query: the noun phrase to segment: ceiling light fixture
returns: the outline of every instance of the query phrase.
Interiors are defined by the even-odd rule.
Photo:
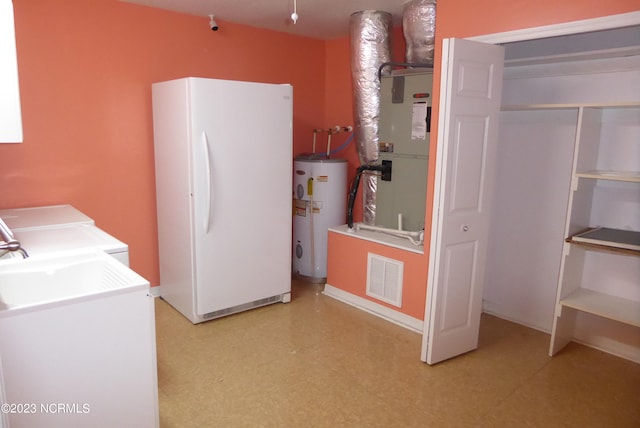
[[[294,26],[297,22],[299,15],[298,17],[297,10],[297,0],[294,0],[294,7],[292,15],[291,13],[291,18],[294,24]]]

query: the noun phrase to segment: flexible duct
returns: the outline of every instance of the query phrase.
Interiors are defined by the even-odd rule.
[[[351,64],[352,72],[354,116],[354,131],[358,154],[362,165],[374,164],[378,162],[378,132],[380,105],[380,82],[377,75],[377,71],[382,64],[390,61],[391,45],[392,17],[390,13],[379,11],[361,11],[350,15]],[[376,176],[367,174],[366,178],[363,182],[363,220],[365,224],[374,224],[375,218],[377,181]]]
[[[402,25],[406,44],[406,61],[409,63],[433,63],[434,54],[435,34],[436,0],[409,0],[403,7]]]

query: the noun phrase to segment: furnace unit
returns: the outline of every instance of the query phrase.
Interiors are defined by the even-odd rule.
[[[384,227],[412,231],[424,230],[430,128],[431,116],[433,76],[431,69],[427,72],[423,70],[396,70],[390,76],[381,76],[381,98],[379,132],[379,159],[382,164],[390,162],[393,172],[390,182],[379,176],[377,184],[375,225]]]

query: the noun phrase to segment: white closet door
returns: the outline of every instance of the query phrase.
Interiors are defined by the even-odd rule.
[[[480,317],[481,313],[492,190],[494,186],[495,163],[503,71],[504,51],[503,47],[458,39],[444,39],[443,50],[440,114],[431,245],[422,359],[431,365],[477,348]]]

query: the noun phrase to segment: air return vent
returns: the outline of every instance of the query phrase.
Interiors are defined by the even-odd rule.
[[[366,294],[371,297],[401,308],[402,294],[403,272],[403,262],[368,253],[368,260]]]

